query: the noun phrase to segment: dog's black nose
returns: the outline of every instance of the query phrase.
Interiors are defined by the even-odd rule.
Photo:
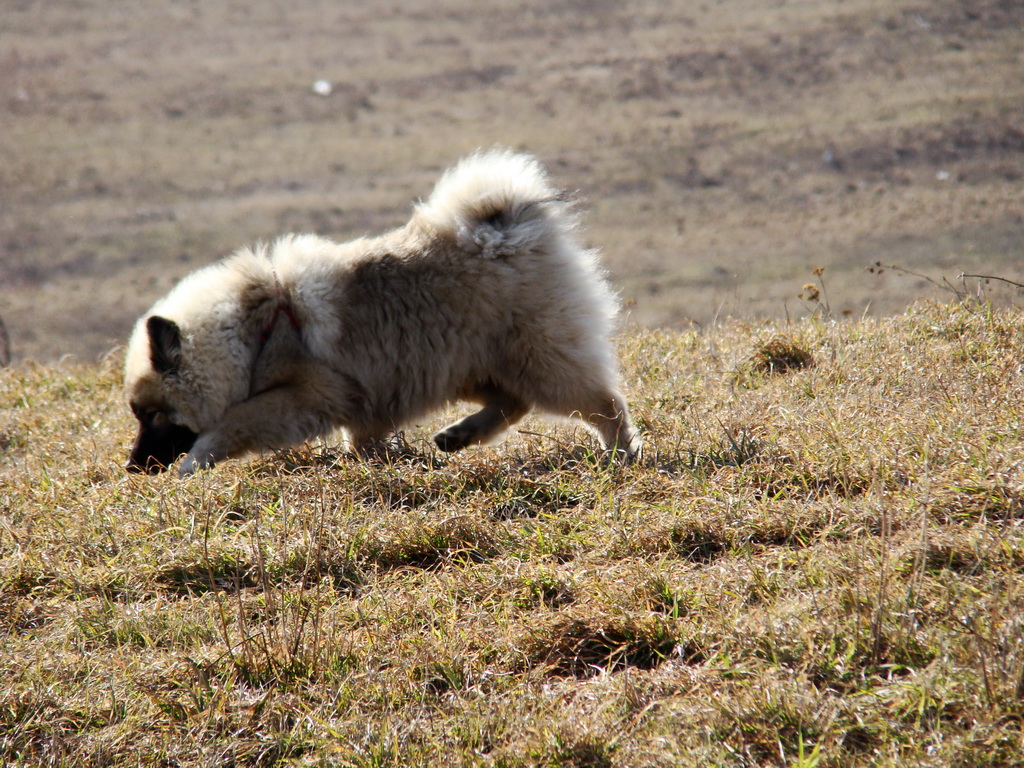
[[[172,424],[155,427],[140,421],[139,431],[129,457],[126,467],[129,472],[138,473],[156,474],[166,471],[173,462],[190,450],[198,437],[196,433],[183,426]]]

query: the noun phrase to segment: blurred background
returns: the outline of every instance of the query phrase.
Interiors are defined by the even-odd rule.
[[[341,240],[401,225],[447,165],[477,148],[504,145],[537,153],[560,184],[580,194],[587,245],[597,247],[626,306],[625,323],[673,327],[706,326],[726,317],[795,319],[813,312],[839,317],[900,312],[914,300],[980,292],[998,302],[1020,302],[1020,290],[1006,282],[959,278],[963,272],[1024,282],[1024,4],[1016,0],[733,0],[624,2],[608,0],[543,0],[500,4],[458,0],[255,3],[239,0],[170,0],[163,2],[9,0],[0,25],[0,316],[7,326],[14,360],[96,359],[123,344],[136,317],[183,275],[248,243],[290,231],[313,231]]]

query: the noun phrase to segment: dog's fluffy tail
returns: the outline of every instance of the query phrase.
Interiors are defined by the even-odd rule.
[[[550,243],[552,237],[565,236],[575,225],[567,210],[565,195],[551,184],[539,162],[530,156],[503,150],[479,152],[464,159],[442,176],[428,200],[417,207],[418,219],[440,236],[453,237],[460,248],[487,258],[496,258],[539,248]]]

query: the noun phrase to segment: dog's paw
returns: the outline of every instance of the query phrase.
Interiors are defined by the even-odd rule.
[[[190,453],[182,461],[179,468],[179,478],[185,478],[190,477],[199,471],[207,469],[212,469],[215,463],[212,458],[208,457],[204,459]]]
[[[608,466],[623,467],[629,466],[638,463],[642,460],[642,456],[640,452],[630,452],[620,448],[604,449],[600,454],[602,462]]]
[[[454,452],[465,448],[471,443],[474,433],[456,424],[436,434],[433,439],[438,448],[445,452]]]
[[[624,465],[643,463],[645,457],[644,448],[645,444],[642,438],[637,434],[629,441],[629,445],[624,449],[619,449],[616,453],[622,454],[616,459]]]
[[[644,443],[638,434],[634,434],[625,446],[619,445],[612,447],[605,447],[601,452],[601,459],[604,464],[611,466],[623,467],[644,463]]]
[[[182,461],[179,467],[179,478],[185,478],[191,476],[198,470],[198,463],[196,459],[193,455],[189,454]]]

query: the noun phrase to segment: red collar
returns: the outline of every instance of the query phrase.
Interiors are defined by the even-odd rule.
[[[288,319],[291,326],[297,331],[301,331],[301,327],[296,314],[292,306],[285,296],[279,284],[276,286],[278,302],[275,308],[274,312],[266,326],[261,330],[258,342],[261,351],[268,342],[278,318],[283,314]]]

